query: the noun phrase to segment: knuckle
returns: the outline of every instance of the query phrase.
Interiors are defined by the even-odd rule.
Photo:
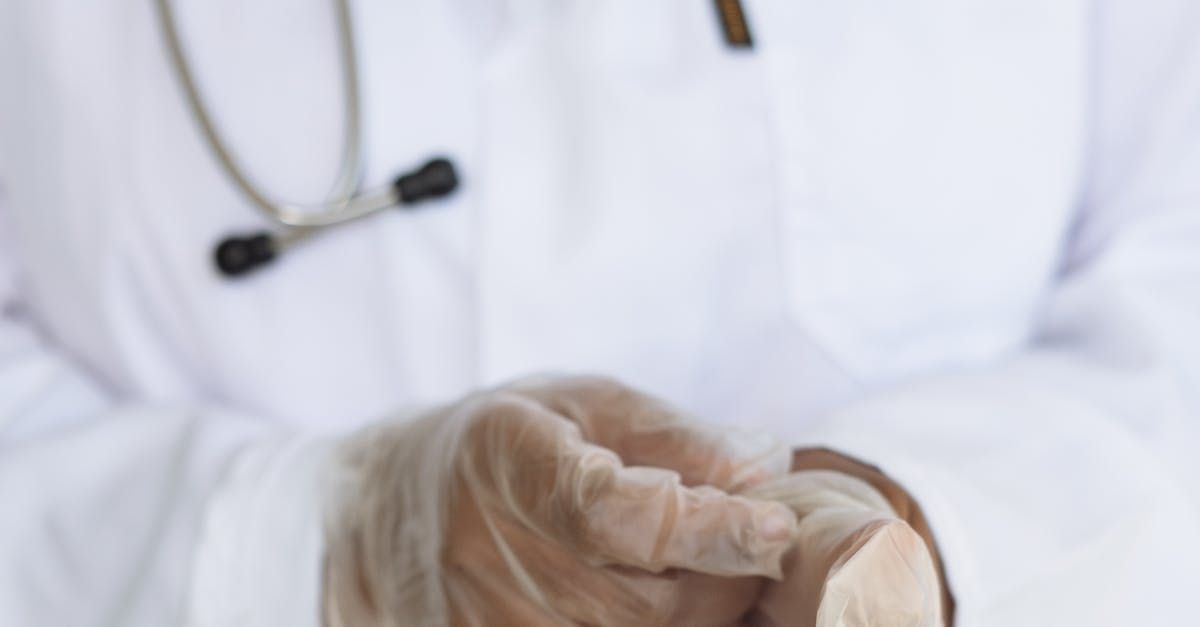
[[[464,454],[473,459],[476,466],[490,468],[493,473],[508,467],[501,468],[495,465],[505,463],[515,454],[520,455],[519,449],[537,449],[537,442],[530,439],[540,431],[535,428],[539,419],[536,404],[515,394],[498,392],[475,399],[462,409],[464,421]]]
[[[497,390],[482,397],[479,402],[476,411],[483,415],[497,417],[501,419],[505,416],[522,414],[528,412],[535,404],[519,394],[505,390]]]
[[[514,393],[503,391],[497,391],[480,398],[468,409],[472,423],[472,431],[482,434],[497,431],[504,431],[529,421],[532,414],[536,408],[536,404]]]

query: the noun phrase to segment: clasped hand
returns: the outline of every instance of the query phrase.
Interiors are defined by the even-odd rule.
[[[325,619],[332,626],[453,625],[817,625],[823,627],[862,625],[940,627],[935,573],[924,545],[868,485],[836,473],[789,473],[792,452],[765,439],[729,433],[685,418],[661,402],[605,378],[575,377],[525,380],[475,395],[412,420],[377,425],[358,434],[343,448],[341,485],[328,524]]]

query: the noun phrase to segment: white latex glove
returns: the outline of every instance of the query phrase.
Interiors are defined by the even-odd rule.
[[[943,627],[941,593],[937,570],[925,542],[907,523],[897,517],[883,495],[863,481],[840,472],[810,469],[774,479],[747,491],[750,496],[782,502],[793,508],[800,520],[795,549],[785,557],[784,580],[768,584],[750,622],[756,626],[839,627]]]
[[[765,576],[777,578],[796,529],[795,514],[782,504],[729,495],[721,489],[742,489],[787,471],[791,451],[759,439],[748,444],[682,418],[660,402],[605,379],[571,378],[530,380],[475,395],[410,422],[370,428],[348,445],[343,459],[347,480],[329,526],[325,614],[329,625],[712,625],[732,625],[755,603]]]

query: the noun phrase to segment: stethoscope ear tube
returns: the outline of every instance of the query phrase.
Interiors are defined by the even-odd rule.
[[[210,114],[191,69],[177,29],[172,0],[155,0],[169,63],[182,88],[186,104],[201,134],[218,163],[232,183],[265,215],[283,224],[300,227],[329,225],[349,220],[373,211],[378,203],[375,197],[364,197],[355,192],[362,174],[361,111],[355,42],[348,0],[334,0],[342,75],[342,91],[345,115],[342,155],[337,178],[329,201],[306,205],[279,201],[255,183],[238,161]]]
[[[297,228],[278,233],[266,231],[249,234],[229,236],[219,242],[214,251],[213,260],[217,269],[223,276],[231,278],[244,276],[270,263],[289,248],[335,225]],[[452,161],[445,157],[435,157],[417,169],[397,177],[392,186],[393,202],[380,205],[375,211],[391,206],[412,209],[426,201],[438,199],[448,195],[457,189],[459,178]]]
[[[360,107],[357,58],[348,0],[334,0],[343,75],[342,86],[345,105],[345,129],[342,160],[331,200],[307,206],[277,201],[254,183],[237,161],[218,130],[206,107],[188,62],[176,27],[171,0],[155,0],[170,63],[183,89],[186,103],[212,153],[229,178],[250,202],[268,217],[291,228],[278,233],[264,232],[229,237],[219,242],[214,252],[214,263],[222,275],[229,277],[243,276],[269,263],[292,246],[329,227],[361,218],[393,206],[409,206],[452,193],[459,183],[452,161],[444,157],[434,158],[415,171],[397,177],[390,186],[364,192],[356,191],[362,174]]]

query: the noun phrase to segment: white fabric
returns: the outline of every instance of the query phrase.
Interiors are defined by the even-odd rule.
[[[606,372],[712,419],[845,446],[877,461],[918,493],[944,549],[965,625],[1183,625],[1194,619],[1185,586],[1200,563],[1200,457],[1200,176],[1200,5],[1188,0],[1042,0],[876,3],[746,0],[757,48],[732,52],[723,45],[710,2],[536,1],[354,2],[361,49],[369,185],[440,152],[453,155],[463,172],[462,190],[422,212],[392,212],[326,233],[245,282],[226,283],[210,269],[211,246],[222,235],[267,225],[221,175],[187,115],[154,26],[151,2],[0,1],[0,164],[4,190],[0,382],[0,625],[177,624],[185,601],[204,505],[238,450],[297,429],[348,429],[403,405],[439,401],[530,371]],[[248,3],[231,0],[179,0],[182,34],[216,117],[254,177],[283,198],[322,198],[336,170],[340,117],[331,15],[326,0]]]
[[[997,374],[930,381],[835,413],[825,424],[804,430],[805,437],[874,461],[915,495],[925,511],[942,550],[959,603],[959,619],[963,625],[1186,625],[1184,601],[1200,579],[1200,560],[1195,559],[1200,519],[1180,480],[1124,429],[1080,402],[1039,391],[1037,381]]]
[[[258,444],[241,453],[222,489],[207,507],[203,530],[198,539],[197,561],[189,595],[188,625],[198,627],[236,625],[251,627],[280,625],[319,627],[324,535],[323,500],[334,479],[331,460],[333,445],[329,439],[300,437]]]

